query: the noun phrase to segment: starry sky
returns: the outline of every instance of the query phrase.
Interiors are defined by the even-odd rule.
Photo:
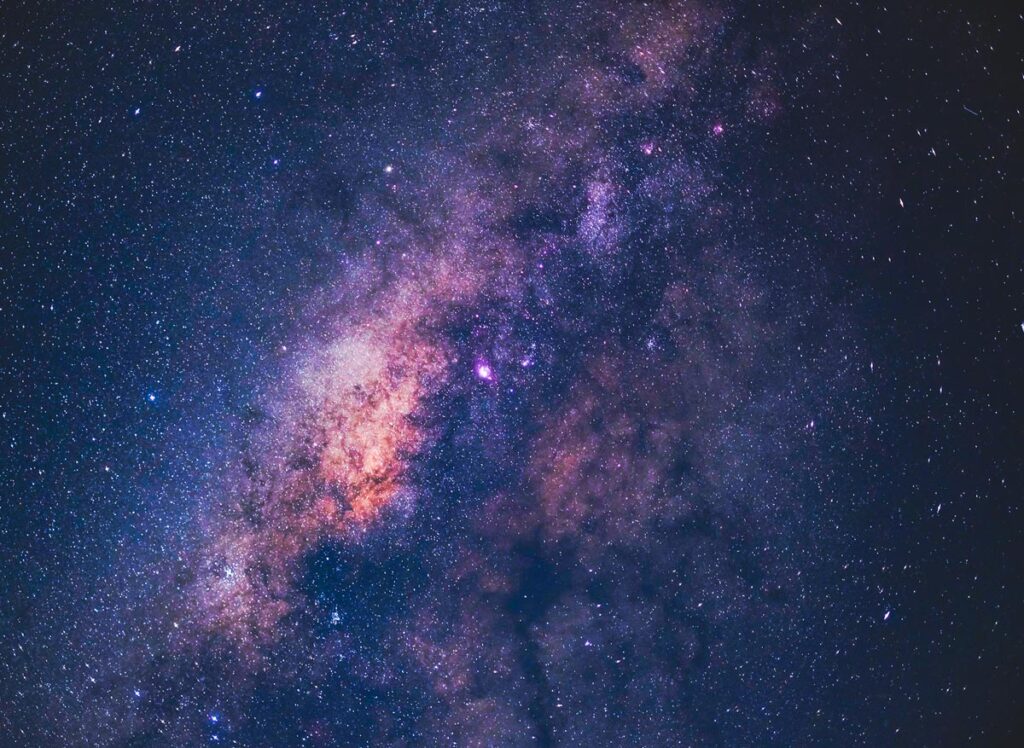
[[[313,2],[264,3],[4,3],[0,27],[0,746],[1001,746],[1024,742],[1024,596],[1018,573],[1024,558],[1021,374],[1024,370],[1024,261],[1020,215],[1024,17],[995,3],[770,3],[681,0]]]

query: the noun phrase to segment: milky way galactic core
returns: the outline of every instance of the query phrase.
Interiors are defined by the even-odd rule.
[[[4,214],[2,429],[0,744],[16,746],[582,746],[1005,745],[1021,739],[1024,595],[1011,572],[1020,560],[1022,478],[1015,372],[1024,371],[1024,289],[1019,239],[1021,18],[993,7],[598,1],[239,4],[216,8],[11,5],[2,11]]]

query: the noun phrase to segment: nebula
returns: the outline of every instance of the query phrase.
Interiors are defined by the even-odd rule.
[[[713,13],[671,4],[658,11],[630,5],[622,17],[608,9],[592,30],[603,50],[571,61],[555,55],[559,81],[478,138],[463,145],[463,153],[439,153],[410,204],[421,202],[433,216],[415,226],[389,215],[379,222],[391,234],[384,249],[378,239],[323,322],[330,331],[291,376],[295,383],[262,447],[245,457],[246,473],[222,514],[209,517],[211,540],[201,554],[193,594],[200,626],[228,637],[252,655],[276,637],[279,622],[303,604],[295,589],[304,559],[323,543],[355,541],[387,518],[417,512],[424,491],[410,476],[410,464],[430,452],[432,438],[426,413],[468,366],[448,339],[459,315],[481,318],[474,308],[499,309],[508,320],[547,320],[571,333],[587,320],[560,319],[576,291],[561,287],[575,274],[597,294],[624,282],[631,263],[649,262],[660,275],[678,271],[680,249],[669,245],[644,249],[663,257],[647,259],[629,244],[658,241],[656,229],[636,227],[637,201],[661,206],[678,180],[658,185],[653,175],[633,185],[604,130],[623,113],[656,108],[673,96],[689,98],[688,55],[715,26]],[[673,468],[674,433],[681,430],[669,392],[658,393],[658,382],[637,382],[628,365],[607,352],[590,353],[580,349],[582,376],[566,393],[572,405],[547,426],[539,423],[533,484],[544,533],[557,538],[631,505],[636,512],[651,513],[666,500],[665,473]],[[666,318],[677,313],[686,289],[674,286],[652,301]],[[476,363],[478,377],[505,386],[503,367]],[[583,394],[584,378],[616,399],[629,398],[614,415],[603,393]],[[699,174],[683,175],[701,210],[715,209],[707,195],[697,199]],[[578,192],[575,221],[554,197]],[[662,323],[673,349],[686,345],[670,319]],[[533,341],[523,341],[519,369],[529,367]],[[634,424],[635,414],[653,409],[655,424]],[[595,419],[608,420],[607,433],[588,433]],[[662,404],[622,388],[649,388],[647,396],[667,398]],[[559,108],[542,117],[531,112],[556,100]],[[665,383],[680,375],[664,369],[654,374]]]
[[[729,628],[786,619],[799,609],[798,534],[802,478],[787,467],[793,413],[814,409],[826,385],[797,389],[794,380],[819,376],[817,361],[799,361],[791,335],[805,312],[796,296],[764,278],[756,252],[758,219],[719,170],[732,127],[746,127],[754,140],[774,115],[771,66],[737,61],[750,53],[729,34],[729,16],[694,2],[646,4],[597,3],[568,14],[546,10],[546,31],[503,61],[504,75],[465,112],[451,106],[444,140],[375,168],[375,185],[321,206],[317,218],[346,253],[304,311],[275,385],[251,396],[259,417],[242,423],[247,435],[221,485],[198,503],[194,533],[177,554],[172,583],[148,603],[169,616],[152,637],[166,646],[132,655],[149,712],[120,720],[123,730],[193,744],[210,736],[237,744],[516,745],[671,745],[704,743],[716,732],[694,705],[708,672],[743,679],[721,645]],[[198,725],[178,715],[181,699],[218,705]],[[264,721],[261,698],[277,722]]]
[[[371,530],[383,512],[413,512],[416,488],[408,479],[408,460],[424,447],[430,436],[413,420],[427,398],[442,386],[450,365],[451,352],[426,332],[437,306],[472,299],[476,284],[471,273],[457,273],[442,259],[421,277],[403,277],[392,283],[382,297],[363,301],[366,306],[343,323],[343,333],[297,373],[296,394],[288,404],[281,424],[259,456],[249,455],[245,484],[234,488],[237,497],[228,516],[219,518],[196,590],[202,621],[249,647],[273,637],[276,622],[294,607],[293,577],[303,556],[327,540],[352,538]]]
[[[185,650],[225,649],[240,669],[263,672],[304,628],[319,632],[307,647],[384,658],[378,665],[346,674],[365,688],[397,688],[428,714],[414,730],[461,744],[622,744],[630,736],[699,736],[680,700],[696,663],[714,658],[707,626],[754,613],[769,617],[796,580],[770,549],[785,502],[772,496],[765,511],[763,491],[779,491],[764,431],[780,407],[770,369],[779,334],[765,292],[742,267],[731,243],[743,209],[718,198],[712,159],[722,128],[690,117],[700,98],[696,82],[712,74],[728,50],[714,48],[723,18],[691,4],[596,11],[587,53],[568,57],[556,44],[536,92],[466,117],[464,142],[431,155],[404,184],[402,165],[385,169],[402,194],[390,201],[364,203],[353,245],[377,235],[313,315],[317,326],[244,456],[242,474],[206,518],[206,541],[188,555]],[[675,110],[679,125],[650,132],[643,118]],[[771,83],[759,74],[734,108],[764,95]],[[538,82],[532,65],[509,84],[529,88]],[[362,587],[378,598],[355,607],[349,596]]]

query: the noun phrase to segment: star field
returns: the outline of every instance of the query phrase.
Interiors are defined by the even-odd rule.
[[[1013,745],[1020,741],[1024,598],[1016,577],[1024,528],[1019,372],[1024,371],[1024,284],[1019,213],[1023,17],[995,6],[719,3],[702,1],[416,3],[9,5],[0,10],[0,160],[0,268],[0,746],[576,746]]]

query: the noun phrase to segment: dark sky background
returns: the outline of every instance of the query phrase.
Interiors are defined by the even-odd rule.
[[[1024,369],[1024,259],[1020,216],[1024,17],[991,3],[453,2],[400,3],[16,4],[0,9],[0,746],[358,745],[559,746],[1019,745],[1024,738],[1022,381]]]

